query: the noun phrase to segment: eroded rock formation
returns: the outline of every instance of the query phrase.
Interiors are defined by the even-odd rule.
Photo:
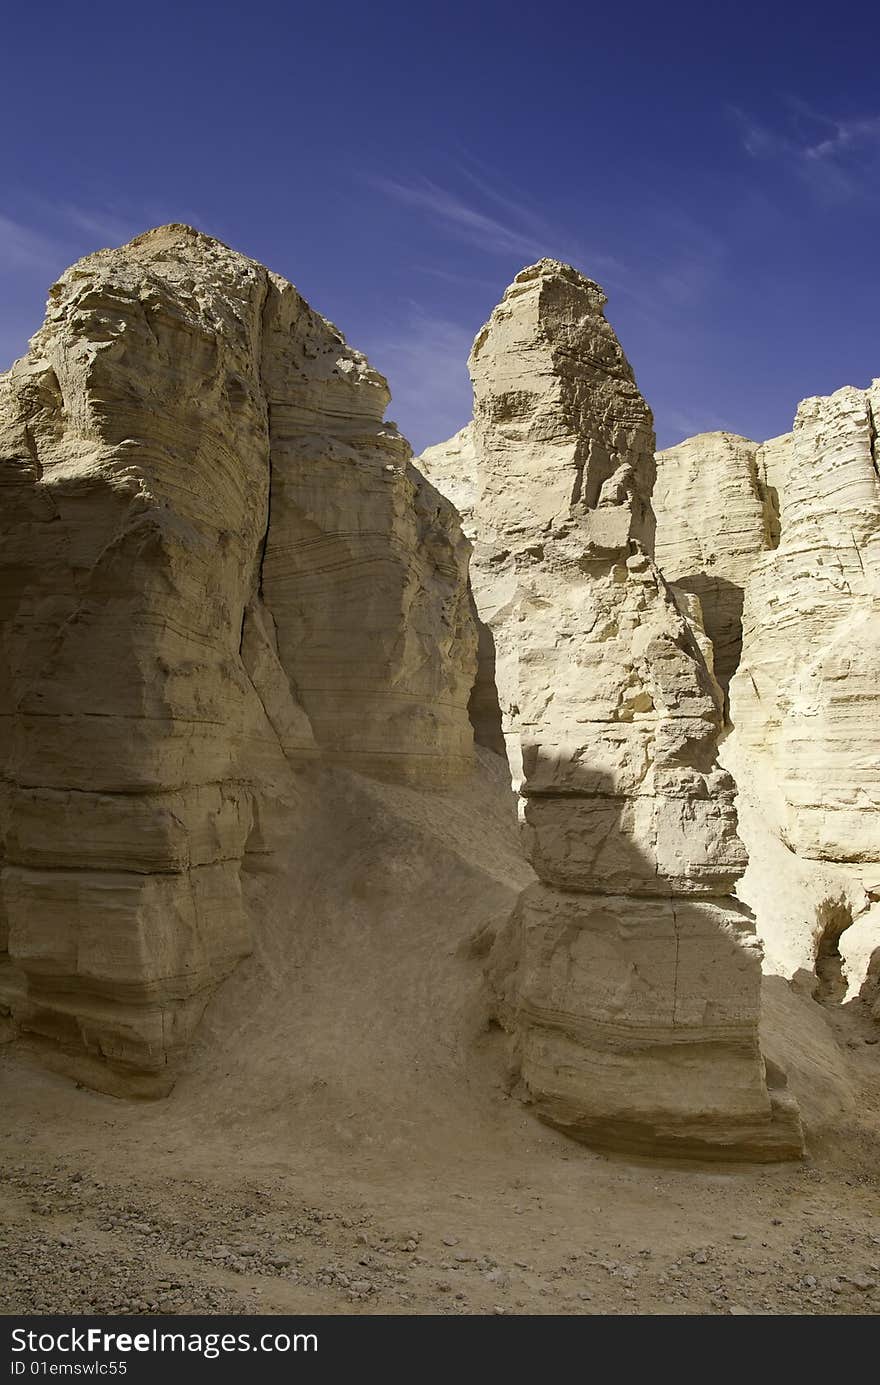
[[[475,636],[466,583],[467,548],[454,510],[412,466],[407,443],[382,418],[389,397],[385,382],[290,285],[251,260],[186,227],[171,225],[77,263],[52,289],[46,320],[25,358],[0,380],[0,789],[0,1008],[16,1031],[52,1040],[61,1052],[103,1060],[101,1084],[117,1072],[125,1090],[161,1091],[212,990],[251,946],[240,883],[242,860],[266,850],[260,820],[269,800],[298,793],[293,770],[315,756],[408,783],[447,783],[468,769],[472,739],[466,708],[473,679]]]
[[[698,598],[703,626],[712,643],[714,673],[725,693],[739,664],[742,645],[742,612],[745,587],[760,554],[776,546],[779,534],[776,493],[766,482],[757,461],[758,445],[743,437],[721,432],[701,435],[657,455],[657,479],[652,499],[657,522],[655,558],[668,581]]]
[[[740,817],[751,863],[737,890],[756,912],[769,970],[786,975],[850,958],[843,994],[878,985],[871,959],[880,942],[877,896],[880,870],[880,500],[876,420],[880,406],[880,382],[866,391],[849,388],[801,403],[791,433],[761,445],[719,434],[701,435],[658,455],[658,553],[665,554],[666,574],[701,594],[707,630],[725,660],[741,643],[741,655],[730,662],[730,730],[722,753],[741,787]],[[742,623],[732,620],[735,602],[719,620],[714,592],[737,591]]]
[[[515,1035],[516,1060],[529,1098],[544,1119],[593,1142],[656,1151],[784,1157],[802,1148],[797,1109],[785,1091],[769,1091],[758,1039],[760,956],[751,913],[731,895],[747,861],[736,828],[733,781],[716,759],[721,697],[688,622],[652,559],[655,522],[650,500],[655,475],[653,421],[603,309],[602,290],[569,267],[547,260],[520,272],[475,342],[470,362],[475,401],[472,428],[422,459],[429,474],[461,504],[475,545],[470,577],[492,661],[508,758],[521,799],[529,855],[540,881],[524,893],[492,960],[502,1021]]]
[[[474,422],[414,465],[407,442],[384,419],[387,384],[285,280],[192,229],[172,225],[81,261],[59,280],[30,351],[0,382],[0,1029],[42,1046],[83,1080],[124,1093],[165,1091],[211,993],[250,949],[252,910],[271,904],[279,945],[298,908],[282,882],[318,879],[320,864],[297,862],[311,792],[347,805],[404,802],[421,846],[387,852],[412,897],[437,814],[484,802],[471,775],[473,740],[505,757],[518,798],[527,865],[464,872],[486,896],[460,914],[477,933],[437,975],[478,968],[497,930],[489,965],[493,1012],[510,1032],[519,1088],[544,1119],[595,1144],[659,1153],[781,1158],[801,1152],[800,1118],[778,1062],[765,1063],[759,1041],[761,951],[751,905],[774,972],[815,966],[828,996],[880,986],[877,702],[879,491],[875,420],[880,386],[802,404],[792,434],[765,444],[716,433],[655,455],[652,419],[592,282],[552,260],[521,271],[473,345]],[[360,834],[352,887],[380,900],[393,888],[366,846],[402,830],[393,814]],[[465,1030],[483,1024],[472,985]],[[508,803],[496,783],[487,800],[502,820]],[[455,819],[456,844],[482,827]],[[353,771],[387,783],[372,794]]]

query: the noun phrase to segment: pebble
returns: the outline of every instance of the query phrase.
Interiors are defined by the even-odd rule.
[[[23,1208],[32,1205],[48,1218],[66,1217],[65,1227],[37,1218],[0,1225],[0,1292],[6,1313],[118,1314],[133,1313],[251,1313],[261,1292],[261,1311],[279,1311],[269,1299],[275,1285],[323,1286],[328,1312],[345,1311],[345,1299],[374,1302],[380,1312],[405,1303],[420,1313],[435,1294],[433,1312],[496,1312],[491,1300],[511,1287],[511,1274],[490,1254],[449,1253],[447,1265],[417,1254],[417,1236],[399,1228],[392,1234],[363,1214],[344,1218],[337,1212],[303,1208],[280,1215],[278,1202],[253,1206],[257,1192],[241,1192],[232,1199],[208,1185],[179,1183],[179,1196],[139,1205],[132,1187],[114,1187],[99,1196],[94,1182],[62,1175],[44,1180],[29,1170],[4,1168],[4,1181],[20,1192]],[[507,1312],[533,1312],[539,1295],[545,1310],[591,1312],[592,1292],[577,1285],[601,1264],[610,1277],[603,1289],[602,1312],[652,1311],[660,1293],[672,1310],[749,1315],[765,1312],[867,1313],[877,1308],[879,1235],[829,1216],[825,1226],[815,1226],[817,1211],[801,1207],[804,1216],[813,1211],[796,1242],[783,1252],[791,1255],[788,1275],[774,1258],[765,1259],[755,1240],[749,1266],[718,1242],[670,1262],[662,1248],[623,1251],[641,1258],[630,1263],[600,1257],[602,1252],[561,1231],[554,1262],[537,1269],[524,1259],[508,1262],[531,1276],[516,1283],[524,1299],[509,1297]],[[216,1241],[217,1234],[237,1235],[247,1228],[252,1237],[242,1246]],[[833,1276],[806,1272],[820,1253],[819,1267],[838,1265]],[[541,1256],[552,1254],[551,1227],[547,1227]],[[750,1240],[748,1233],[724,1231],[734,1241]],[[297,1255],[281,1248],[296,1237]],[[458,1237],[443,1236],[442,1245],[457,1246]],[[767,1296],[757,1299],[759,1282]]]
[[[853,1286],[862,1291],[868,1291],[876,1287],[877,1281],[866,1275],[857,1273],[848,1276],[848,1280]]]

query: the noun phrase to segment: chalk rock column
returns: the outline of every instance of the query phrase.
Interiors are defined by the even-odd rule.
[[[469,366],[474,384],[472,528],[475,546],[471,577],[479,614],[493,640],[498,698],[512,776],[518,789],[527,848],[540,882],[526,890],[492,960],[501,1020],[510,1029],[524,1089],[541,1118],[595,1144],[657,1152],[773,1158],[801,1152],[797,1108],[784,1090],[770,1091],[758,1040],[760,957],[752,916],[731,894],[747,862],[737,833],[733,780],[716,762],[721,697],[690,629],[653,560],[654,439],[651,415],[603,309],[602,289],[568,266],[546,260],[520,272],[475,342]],[[434,448],[429,470],[441,486],[442,459]],[[452,466],[462,464],[459,439]]]

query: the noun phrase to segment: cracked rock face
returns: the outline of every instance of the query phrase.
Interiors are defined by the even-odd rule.
[[[807,399],[799,407],[792,432],[761,445],[719,434],[701,435],[658,455],[658,554],[663,553],[667,574],[700,594],[717,659],[738,644],[742,648],[730,667],[730,727],[723,753],[740,786],[740,817],[751,861],[737,892],[754,908],[766,954],[765,969],[788,976],[801,969],[812,971],[825,948],[839,943],[848,998],[875,987],[880,934],[876,900],[880,871],[880,487],[877,440],[880,382],[865,390],[845,388],[828,397]],[[707,577],[723,592],[736,592],[728,625],[714,618]]]
[[[716,759],[721,697],[690,624],[653,560],[654,439],[651,416],[604,312],[602,290],[569,267],[547,260],[520,272],[476,340],[471,358],[475,417],[467,433],[429,451],[422,462],[439,487],[456,495],[475,545],[470,578],[482,627],[483,663],[493,663],[499,720],[520,802],[528,853],[540,882],[526,890],[492,960],[501,1020],[511,1031],[525,1093],[543,1119],[596,1144],[658,1152],[787,1157],[802,1149],[798,1113],[785,1091],[769,1091],[758,1041],[760,957],[752,916],[731,894],[747,860],[737,833],[733,781]]]
[[[261,819],[272,796],[293,800],[300,793],[296,771],[316,756],[406,783],[446,783],[468,769],[472,736],[466,712],[477,645],[466,582],[467,548],[454,510],[412,466],[406,442],[382,419],[389,395],[384,381],[290,285],[249,259],[186,227],[171,225],[77,263],[52,288],[47,316],[26,357],[0,378],[0,642],[0,1007],[18,1031],[52,1043],[97,1084],[147,1093],[163,1089],[213,987],[251,947],[240,887],[242,862],[266,851]]]

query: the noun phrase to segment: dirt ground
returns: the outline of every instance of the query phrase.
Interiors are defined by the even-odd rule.
[[[493,766],[464,790],[429,796],[333,774],[313,786],[306,810],[289,823],[284,867],[256,871],[246,885],[258,936],[255,951],[213,999],[170,1098],[132,1103],[76,1085],[19,1044],[0,1047],[0,1312],[362,1314],[871,1314],[880,1306],[880,1044],[861,1003],[821,1007],[786,992],[784,1020],[812,1121],[809,1156],[803,1163],[768,1166],[650,1164],[599,1155],[540,1125],[506,1088],[504,1035],[486,1024],[478,943],[528,879]]]

